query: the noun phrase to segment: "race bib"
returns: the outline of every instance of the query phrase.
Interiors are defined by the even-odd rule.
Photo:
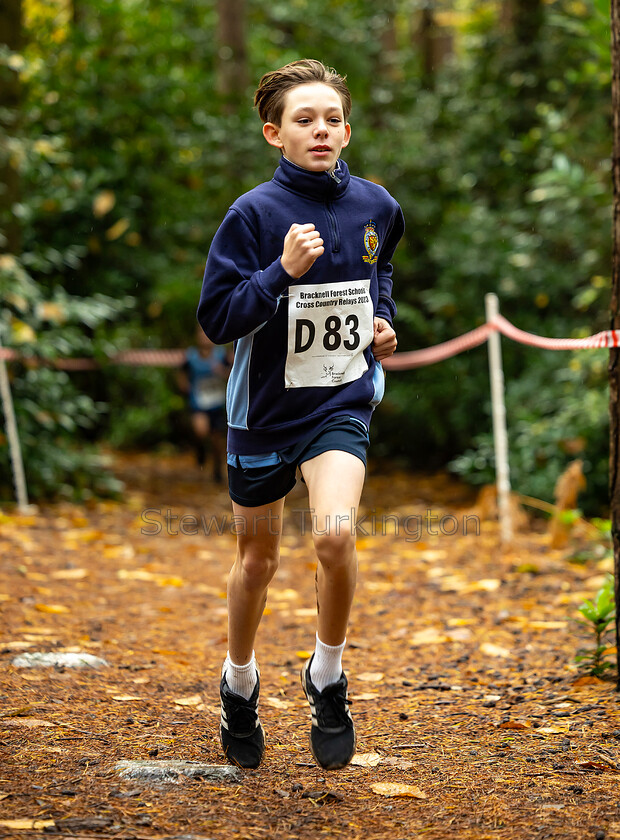
[[[315,285],[297,285],[289,287],[288,310],[288,347],[285,371],[285,384],[286,388],[336,386],[356,380],[369,368],[362,352],[373,341],[373,308],[369,290],[370,279],[357,281],[346,281]]]
[[[223,406],[225,402],[225,386],[222,380],[214,377],[210,378],[205,377],[198,380],[195,385],[194,401],[197,409],[204,411],[220,406]]]

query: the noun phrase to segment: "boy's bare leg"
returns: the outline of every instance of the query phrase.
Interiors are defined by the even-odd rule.
[[[335,450],[324,453],[304,463],[301,468],[308,487],[313,520],[313,538],[318,561],[317,570],[317,635],[315,651],[301,671],[302,686],[310,704],[312,723],[310,733],[310,746],[317,763],[325,769],[337,769],[345,766],[352,760],[356,745],[355,730],[348,706],[347,679],[342,670],[342,657],[350,611],[354,595],[357,575],[357,560],[355,548],[355,522],[365,474],[364,463],[352,454]]]
[[[228,578],[228,639],[230,660],[241,667],[251,661],[255,637],[264,611],[268,587],[278,567],[284,498],[268,505],[249,508],[232,503],[234,519],[237,532],[237,556]]]
[[[209,417],[203,412],[194,411],[191,415],[191,422],[196,450],[196,458],[198,466],[203,467],[206,459],[207,443],[211,428]]]
[[[333,646],[340,645],[344,641],[357,580],[357,558],[355,548],[355,523],[365,476],[365,466],[360,459],[348,452],[333,449],[301,464],[301,470],[309,491],[309,503],[312,513],[313,537],[318,563],[317,572],[318,638],[326,645]]]
[[[220,738],[224,752],[230,761],[243,767],[254,768],[259,766],[265,749],[264,732],[258,716],[259,690],[260,686],[258,672],[254,657],[254,640],[265,606],[268,586],[278,566],[283,504],[283,499],[272,504],[254,508],[243,507],[233,502],[233,511],[237,533],[237,555],[228,580],[229,653],[224,664],[220,688],[221,708]]]

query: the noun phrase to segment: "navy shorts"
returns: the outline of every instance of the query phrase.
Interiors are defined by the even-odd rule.
[[[297,468],[303,463],[327,451],[339,450],[351,453],[357,457],[366,465],[366,454],[369,444],[368,428],[360,420],[342,415],[333,419],[307,437],[292,446],[261,456],[247,456],[228,454],[229,493],[232,500],[243,507],[256,507],[272,503],[286,496],[295,485]]]
[[[204,414],[209,418],[210,426],[212,431],[222,431],[226,429],[226,412],[224,407],[214,407],[216,408],[202,410],[200,409],[192,409],[192,413],[200,414]]]

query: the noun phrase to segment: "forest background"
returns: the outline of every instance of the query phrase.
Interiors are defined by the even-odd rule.
[[[394,258],[399,350],[417,349],[454,337],[484,322],[484,294],[497,292],[502,313],[520,328],[555,337],[584,336],[608,327],[611,260],[611,80],[608,0],[313,0],[168,0],[1,0],[0,17],[0,341],[27,359],[9,366],[31,498],[82,498],[120,489],[98,455],[101,442],[117,448],[147,448],[187,442],[186,409],[172,370],[110,366],[106,357],[129,347],[183,347],[193,344],[197,301],[209,242],[232,200],[272,175],[278,159],[263,140],[251,96],[262,73],[300,57],[315,57],[347,74],[354,101],[352,141],[344,156],[354,173],[386,185],[403,207],[408,230]],[[583,459],[588,488],[580,500],[586,513],[601,515],[607,504],[609,430],[606,351],[546,352],[503,341],[512,481],[519,492],[551,501],[556,478],[575,456]],[[373,453],[416,470],[446,467],[475,484],[494,480],[487,353],[482,347],[432,367],[390,374],[386,397],[373,422]],[[31,360],[92,355],[102,363],[96,374],[66,373]],[[0,429],[0,498],[13,498],[8,447]]]

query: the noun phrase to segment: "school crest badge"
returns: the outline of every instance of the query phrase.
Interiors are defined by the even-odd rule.
[[[368,255],[363,256],[363,261],[368,264],[372,264],[376,263],[378,259],[379,239],[376,229],[375,224],[373,220],[369,220],[365,225],[364,234],[364,246]]]

